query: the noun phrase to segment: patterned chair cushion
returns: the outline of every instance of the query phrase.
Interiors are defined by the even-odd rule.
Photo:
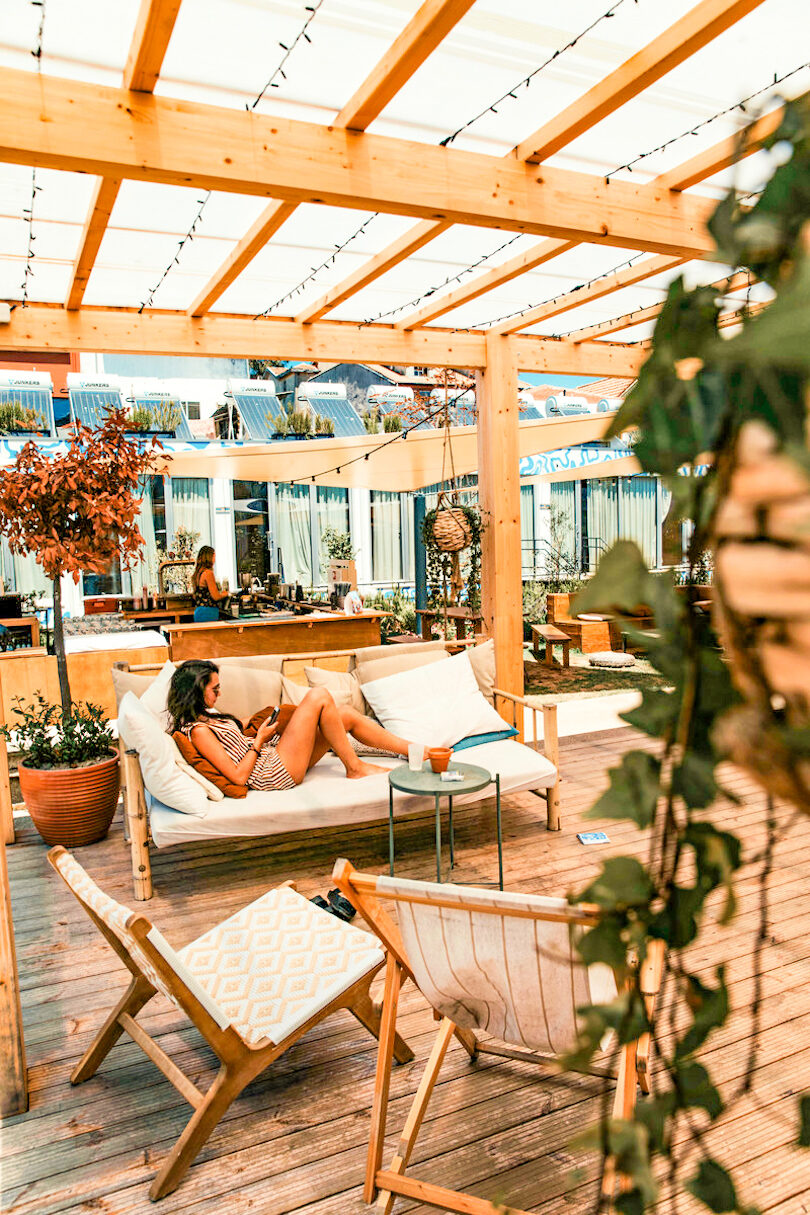
[[[380,963],[385,958],[377,939],[316,907],[288,886],[272,890],[178,952],[181,961],[227,1017],[246,1043],[254,1044],[266,1038],[278,1044]]]

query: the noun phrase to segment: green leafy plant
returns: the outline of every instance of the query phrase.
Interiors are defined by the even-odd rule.
[[[577,944],[584,961],[617,965],[628,985],[617,1003],[582,1009],[585,1027],[575,1059],[588,1063],[608,1027],[628,1042],[641,1030],[651,1031],[663,1069],[653,1098],[638,1105],[633,1122],[604,1121],[596,1136],[606,1158],[612,1152],[631,1182],[614,1209],[637,1215],[656,1203],[652,1163],[662,1157],[677,1182],[685,1144],[698,1155],[684,1186],[711,1211],[752,1215],[731,1175],[709,1148],[703,1130],[750,1088],[756,1062],[770,873],[777,827],[772,802],[766,801],[766,845],[760,857],[760,924],[753,945],[754,989],[750,1005],[752,1043],[743,1080],[724,1097],[699,1051],[732,1014],[725,969],[720,965],[711,978],[698,972],[686,951],[714,919],[726,924],[735,914],[735,876],[742,865],[742,841],[706,814],[722,790],[716,765],[724,758],[729,724],[742,711],[739,687],[745,689],[749,729],[741,762],[765,775],[776,764],[793,773],[796,805],[807,813],[806,785],[802,785],[808,730],[806,691],[793,702],[776,695],[757,650],[757,632],[732,608],[722,573],[722,546],[715,555],[714,595],[724,614],[724,636],[732,661],[725,660],[709,618],[694,608],[691,595],[677,595],[671,577],[651,574],[635,544],[620,542],[602,559],[597,574],[577,598],[577,609],[618,611],[634,634],[629,614],[639,602],[652,606],[656,633],[635,635],[670,688],[645,691],[641,706],[624,715],[627,722],[657,741],[656,751],[632,750],[610,774],[610,786],[588,813],[592,818],[626,820],[650,832],[649,860],[612,856],[589,885],[571,897],[599,905],[603,918]],[[637,428],[634,450],[644,472],[661,474],[681,516],[693,522],[687,583],[704,581],[718,524],[732,498],[741,438],[755,421],[777,457],[782,476],[807,485],[810,468],[805,429],[810,370],[810,257],[803,237],[810,214],[810,106],[805,101],[787,106],[781,127],[769,140],[790,147],[756,203],[747,210],[733,191],[720,203],[710,224],[722,263],[747,267],[777,293],[767,311],[744,318],[740,333],[725,341],[718,325],[720,304],[711,286],[689,290],[681,277],[671,284],[653,336],[650,355],[611,428],[611,435]],[[636,967],[627,966],[628,950],[643,964],[654,942],[666,946],[671,1009],[666,1038],[649,1018]],[[798,1144],[810,1145],[810,1094],[801,1098]]]
[[[396,587],[389,593],[378,591],[366,597],[364,607],[392,613],[392,616],[382,617],[380,623],[381,638],[384,643],[395,635],[408,632],[416,632],[417,619],[414,601],[408,599],[400,587]]]
[[[169,402],[158,402],[150,406],[138,406],[132,409],[129,415],[127,429],[131,431],[140,433],[157,432],[173,434],[180,424],[182,416],[179,405]]]
[[[22,432],[33,433],[44,432],[47,428],[47,423],[43,413],[30,406],[26,406],[19,400],[0,403],[0,433],[18,433]]]
[[[426,513],[421,526],[421,534],[426,553],[426,570],[429,607],[436,608],[450,607],[453,599],[454,567],[454,557],[459,558],[459,573],[467,605],[473,613],[479,610],[481,602],[481,539],[486,524],[478,506],[466,504],[454,504],[454,508],[463,511],[470,534],[470,545],[458,555],[439,549],[434,533],[434,526],[439,512],[437,507]]]
[[[108,758],[116,747],[110,725],[101,707],[89,703],[72,702],[70,714],[63,715],[61,707],[47,702],[41,693],[36,693],[32,704],[26,706],[21,697],[15,697],[12,713],[17,720],[0,727],[0,733],[19,750],[26,767],[38,769],[72,768],[95,763]]]
[[[316,414],[314,427],[316,435],[320,435],[326,437],[333,437],[335,433],[334,420],[327,416]]]
[[[383,430],[387,433],[398,433],[402,431],[402,419],[399,414],[393,413],[388,413],[383,416]]]
[[[321,532],[321,542],[328,558],[334,560],[352,561],[356,555],[357,550],[353,548],[350,533],[340,531],[332,526],[328,526]]]
[[[267,414],[266,419],[277,435],[284,436],[309,437],[312,433],[312,419],[307,412],[292,409],[288,412],[283,412],[278,415]]]

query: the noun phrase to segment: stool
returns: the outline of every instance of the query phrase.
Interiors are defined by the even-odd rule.
[[[545,642],[544,663],[549,667],[557,665],[553,655],[553,646],[562,645],[563,649],[562,667],[566,668],[570,666],[569,656],[571,640],[569,636],[561,630],[552,625],[531,625],[533,653],[535,657],[539,662],[539,643],[541,638]]]

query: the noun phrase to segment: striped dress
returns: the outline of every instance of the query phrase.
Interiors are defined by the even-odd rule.
[[[246,783],[249,789],[268,791],[274,791],[294,788],[296,783],[286,769],[277,753],[278,735],[263,745]],[[210,718],[202,723],[193,723],[183,727],[183,732],[191,739],[193,730],[197,724],[204,724],[210,727],[234,764],[239,764],[251,748],[254,740],[247,738],[234,722],[226,718],[219,719]]]

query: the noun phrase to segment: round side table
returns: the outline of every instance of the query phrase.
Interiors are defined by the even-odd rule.
[[[441,774],[433,773],[426,760],[421,771],[412,771],[406,763],[389,771],[389,872],[394,876],[394,808],[393,795],[394,789],[416,796],[432,796],[434,800],[437,882],[442,883],[441,866],[441,848],[442,844],[440,799],[445,795],[448,799],[450,859],[450,869],[452,873],[454,859],[453,798],[459,795],[479,791],[494,782],[496,789],[496,821],[499,873],[498,887],[503,890],[503,864],[500,789],[500,777],[479,766],[451,761],[448,770],[463,773],[464,781],[442,782]]]

